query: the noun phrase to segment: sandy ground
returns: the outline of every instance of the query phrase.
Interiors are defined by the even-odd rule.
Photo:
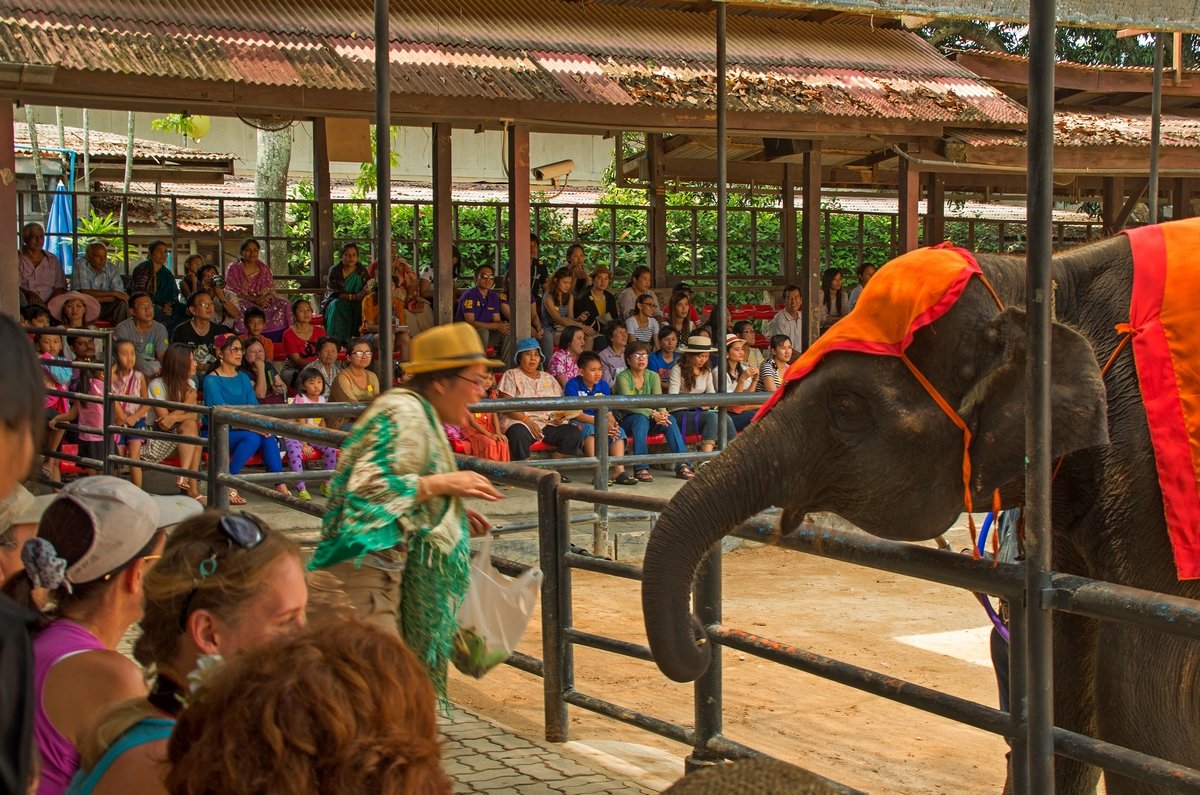
[[[987,651],[987,619],[979,605],[964,591],[756,544],[726,554],[724,570],[724,623],[992,706],[997,693]],[[724,650],[724,732],[729,737],[852,786],[874,793],[936,793],[999,792],[1003,784],[1005,743],[1000,738],[926,713],[730,650]],[[678,723],[692,725],[693,687],[669,682],[650,664],[576,646],[576,689]],[[452,698],[524,733],[540,735],[543,725],[542,680],[504,666],[478,681],[457,677],[451,691]],[[574,575],[574,615],[577,628],[644,643],[639,590],[636,582],[576,571]],[[570,738],[608,748],[611,741],[648,746],[682,760],[687,747],[572,706]],[[540,657],[540,629],[536,616],[521,644],[521,651]],[[638,749],[622,745],[624,757]]]

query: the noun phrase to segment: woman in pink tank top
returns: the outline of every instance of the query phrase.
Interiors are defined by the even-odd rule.
[[[123,700],[146,696],[146,686],[138,666],[115,650],[123,635],[142,614],[142,580],[164,545],[163,528],[201,510],[193,499],[153,497],[125,481],[107,476],[83,478],[65,487],[46,510],[38,526],[38,536],[26,542],[20,554],[25,569],[5,583],[4,592],[24,607],[38,609],[34,589],[44,589],[55,606],[34,638],[34,736],[42,761],[38,795],[62,795],[79,765],[79,747],[86,734],[107,711]]]

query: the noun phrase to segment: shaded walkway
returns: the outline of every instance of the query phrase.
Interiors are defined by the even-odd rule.
[[[455,783],[454,793],[518,793],[522,795],[613,795],[628,793],[650,793],[655,791],[638,784],[618,780],[613,773],[594,763],[552,744],[515,735],[486,718],[455,704],[452,717],[439,720],[446,740],[443,752],[443,767]]]

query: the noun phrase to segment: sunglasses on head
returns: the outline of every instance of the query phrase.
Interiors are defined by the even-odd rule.
[[[225,548],[219,551],[210,547],[208,556],[199,563],[198,570],[200,581],[196,581],[185,597],[180,611],[179,622],[180,632],[185,632],[187,620],[194,600],[202,581],[215,574],[218,566],[218,560],[236,546],[244,550],[251,550],[261,544],[265,537],[265,533],[259,520],[248,512],[226,514],[217,522],[217,529],[224,536],[226,543]]]

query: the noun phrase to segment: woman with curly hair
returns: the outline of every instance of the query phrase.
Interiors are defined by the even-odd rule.
[[[353,621],[323,627],[245,653],[214,677],[195,703],[182,713],[169,742],[167,788],[172,795],[292,794],[355,795],[362,793],[442,795],[452,789],[441,767],[433,689],[423,666],[398,637],[360,622]]]
[[[70,795],[103,795],[107,793],[165,793],[167,739],[189,696],[189,680],[211,671],[217,659],[228,660],[304,628],[308,595],[300,550],[294,541],[250,514],[210,511],[181,523],[169,536],[158,563],[143,577],[144,611],[132,655],[153,675],[149,696],[123,703],[101,719],[83,745],[81,771],[69,791]]]

